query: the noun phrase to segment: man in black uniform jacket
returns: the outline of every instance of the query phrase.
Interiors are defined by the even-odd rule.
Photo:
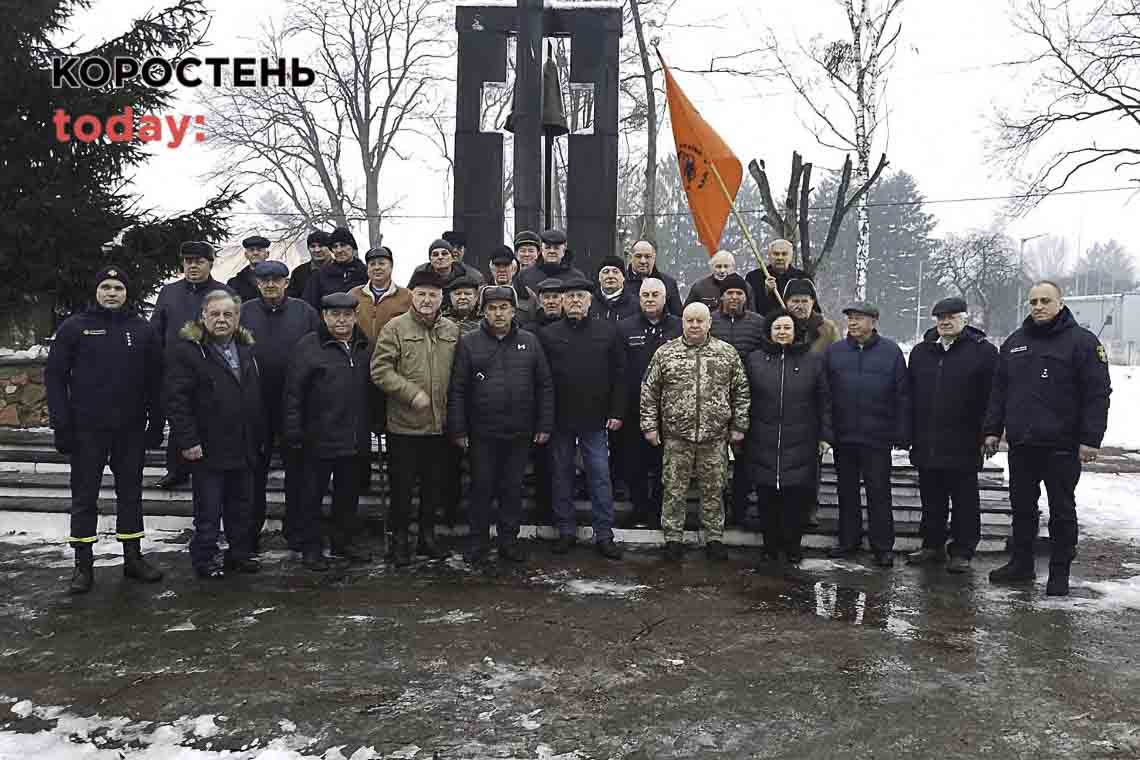
[[[1106,428],[1111,388],[1107,356],[1095,334],[1079,326],[1064,302],[1059,285],[1043,280],[1029,290],[1030,316],[1002,345],[984,424],[986,455],[996,453],[1003,429],[1009,446],[1010,498],[1013,513],[1011,557],[1007,564],[989,573],[992,583],[1032,582],[1036,576],[1033,552],[1039,521],[1038,501],[1040,484],[1043,480],[1049,497],[1051,551],[1047,595],[1062,596],[1068,594],[1070,565],[1076,550],[1078,531],[1074,492],[1080,475],[1081,463],[1095,461]]]
[[[226,282],[227,286],[239,296],[243,302],[255,300],[260,296],[254,270],[258,263],[268,260],[270,243],[268,239],[262,236],[252,236],[243,240],[244,254],[248,262],[246,266]]]
[[[105,463],[109,460],[115,483],[117,515],[116,532],[124,550],[124,576],[147,582],[159,581],[163,575],[141,557],[140,540],[144,536],[141,493],[145,448],[161,447],[164,423],[160,409],[162,361],[160,343],[151,325],[127,305],[128,277],[120,267],[110,266],[96,274],[96,305],[63,321],[53,342],[45,372],[50,421],[58,452],[70,456],[70,481],[72,496],[70,542],[75,552],[75,569],[69,588],[71,593],[87,593],[93,585],[93,545],[97,539],[97,500]]]

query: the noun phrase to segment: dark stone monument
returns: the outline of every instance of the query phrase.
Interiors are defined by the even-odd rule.
[[[543,100],[542,41],[549,36],[571,38],[570,87],[592,89],[592,134],[571,133],[567,136],[569,165],[565,203],[569,243],[577,266],[592,275],[600,259],[615,250],[617,206],[618,114],[618,64],[622,19],[621,6],[544,7],[543,0],[521,0],[520,7],[463,5],[456,8],[456,25],[459,35],[455,145],[453,229],[466,232],[468,240],[466,260],[486,272],[490,250],[503,242],[503,134],[481,131],[481,101],[484,84],[507,81],[507,45],[519,41],[512,121],[514,136],[515,228],[542,231],[544,224],[542,183],[543,161]]]

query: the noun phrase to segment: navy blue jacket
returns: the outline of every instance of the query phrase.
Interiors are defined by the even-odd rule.
[[[711,335],[736,347],[743,363],[747,366],[747,356],[760,347],[769,335],[765,317],[746,310],[741,315],[730,316],[718,311],[713,313],[711,328]]]
[[[548,362],[554,385],[556,406],[555,429],[562,432],[584,433],[603,430],[608,419],[622,419],[625,405],[625,356],[614,324],[605,320],[587,318],[578,320],[564,318],[540,330],[539,335]]]
[[[369,280],[365,263],[358,258],[353,258],[343,264],[331,259],[324,265],[310,274],[302,298],[315,309],[320,310],[322,296],[341,292],[346,293],[354,287],[365,284]]]
[[[660,280],[664,283],[666,294],[665,312],[680,317],[684,308],[677,282],[672,276],[661,272],[655,267],[649,275],[642,275],[633,271],[632,267],[626,267],[624,289],[630,295],[634,302],[640,304],[640,290],[644,279],[655,278]]]
[[[248,330],[254,337],[253,352],[258,362],[261,376],[263,403],[275,429],[279,428],[285,380],[288,367],[295,357],[294,349],[300,339],[307,334],[318,330],[322,323],[318,312],[301,299],[288,298],[279,305],[270,307],[262,298],[246,302],[241,305],[240,325]]]
[[[257,286],[257,282],[253,272],[252,265],[248,265],[227,281],[226,286],[240,297],[243,303],[255,300],[260,298],[260,292]]]
[[[593,294],[589,314],[591,318],[612,322],[617,322],[622,319],[637,315],[640,311],[639,295],[632,295],[627,291],[623,289],[615,299],[607,299],[601,292],[601,288],[596,288]]]
[[[179,339],[178,334],[187,322],[197,321],[200,317],[202,297],[207,293],[216,290],[230,290],[227,286],[211,277],[202,283],[195,284],[184,278],[162,287],[157,297],[155,307],[150,320],[154,327],[164,351]]]
[[[636,315],[622,320],[617,325],[620,342],[626,352],[626,413],[623,419],[633,426],[633,430],[639,430],[640,400],[641,386],[652,358],[658,348],[671,340],[682,337],[683,327],[680,317],[665,313],[660,321],[655,324],[651,323],[642,311]]]
[[[998,353],[996,347],[987,341],[985,333],[973,327],[967,327],[947,350],[943,348],[936,328],[928,329],[923,341],[912,349],[908,370],[913,409],[911,462],[917,467],[962,470],[978,469],[981,465],[982,424],[986,411]]]
[[[1082,444],[1099,449],[1106,429],[1111,387],[1107,357],[1097,337],[1090,331],[1079,326],[1067,307],[1063,307],[1055,319],[1040,327],[1029,318],[1002,344],[983,429],[986,435],[1000,436],[1004,429],[1009,446],[1028,446],[1074,451]]]
[[[832,401],[835,445],[859,445],[882,449],[908,447],[911,439],[911,407],[906,362],[896,343],[876,333],[862,346],[849,337],[829,347],[824,355]]]
[[[94,306],[65,320],[60,326],[50,351],[44,375],[51,427],[56,430],[79,431],[137,431],[145,429],[149,421],[152,426],[161,427],[162,350],[156,333],[151,324],[133,311],[109,310],[99,306]]]

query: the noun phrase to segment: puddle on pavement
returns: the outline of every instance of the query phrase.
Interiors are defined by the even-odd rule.
[[[918,630],[917,626],[906,617],[915,615],[914,611],[872,593],[826,581],[782,585],[777,588],[754,588],[747,594],[761,610],[782,610],[813,615],[819,618],[881,629],[901,638],[914,638]]]

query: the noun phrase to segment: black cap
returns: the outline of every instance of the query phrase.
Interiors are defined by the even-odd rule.
[[[516,261],[514,253],[510,247],[504,245],[500,245],[493,250],[489,259],[491,264],[508,264]]]
[[[514,240],[514,246],[515,250],[524,245],[532,245],[540,249],[542,244],[542,239],[536,232],[529,230],[524,230],[516,234]]]
[[[443,283],[441,278],[433,270],[427,269],[417,269],[411,277],[407,286],[409,290],[413,290],[418,287],[426,287],[443,288]]]
[[[243,247],[248,248],[268,248],[271,246],[271,242],[266,238],[262,236],[252,236],[243,240],[242,243]]]
[[[567,237],[564,231],[557,229],[548,229],[543,232],[541,236],[542,242],[548,244],[563,244],[567,243]]]
[[[748,289],[746,280],[737,273],[731,273],[722,280],[717,283],[722,294],[729,289],[737,289],[747,293]]]
[[[587,291],[592,293],[595,290],[593,284],[585,278],[576,274],[572,274],[567,278],[562,281],[562,288],[563,292],[578,291]]]
[[[96,273],[94,282],[96,287],[106,280],[115,280],[121,283],[124,288],[129,290],[130,287],[128,274],[120,267],[112,265],[103,268]]]
[[[538,283],[537,292],[540,294],[547,292],[564,292],[564,286],[562,280],[557,278],[547,278]]]
[[[180,249],[180,257],[198,257],[205,258],[211,261],[215,260],[215,252],[213,246],[206,242],[202,241],[186,241],[181,244]]]
[[[807,278],[794,278],[789,280],[786,284],[782,295],[785,301],[793,296],[804,295],[809,296],[818,301],[813,282]]]
[[[452,292],[457,289],[466,288],[477,290],[480,286],[480,282],[474,277],[469,274],[465,274],[451,281],[447,286],[448,291]]]
[[[278,277],[288,277],[290,273],[287,266],[281,261],[267,261],[258,262],[253,268],[253,275],[258,279]]]
[[[875,306],[865,301],[855,301],[842,310],[843,315],[848,315],[852,313],[859,313],[873,318],[878,319],[880,315],[879,309]]]
[[[318,243],[325,248],[329,245],[328,240],[328,233],[319,230],[315,230],[310,232],[306,239],[306,247],[314,243]]]
[[[450,242],[442,238],[433,241],[429,246],[428,252],[429,256],[432,251],[439,249],[443,249],[451,253],[455,250]]]
[[[328,242],[330,246],[340,243],[347,243],[354,249],[358,248],[357,243],[351,231],[346,228],[338,227],[329,235]]]
[[[467,240],[466,232],[456,231],[445,231],[441,237],[455,247],[466,246]]]
[[[329,309],[340,308],[356,309],[358,305],[356,297],[348,293],[332,293],[321,297],[321,310]]]
[[[948,297],[937,302],[933,307],[931,312],[933,316],[939,316],[945,314],[954,314],[968,312],[968,307],[967,303],[962,297]]]
[[[387,246],[379,246],[381,247],[369,249],[365,256],[365,261],[369,262],[374,259],[385,258],[394,263],[392,251]]]
[[[617,256],[611,255],[605,257],[600,261],[598,269],[600,274],[601,269],[608,267],[614,267],[624,272],[625,267],[625,263],[623,259]]]
[[[517,308],[517,294],[513,288],[508,286],[490,286],[483,288],[480,294],[480,303],[484,306],[493,301],[507,301]]]

